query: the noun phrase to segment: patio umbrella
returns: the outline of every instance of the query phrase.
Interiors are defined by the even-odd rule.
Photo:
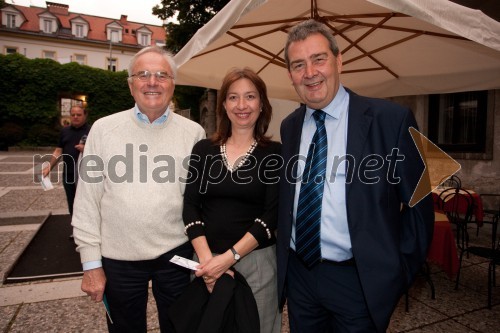
[[[500,23],[478,10],[471,9],[446,0],[242,0],[232,0],[209,22],[201,28],[175,57],[176,63],[180,66],[176,83],[218,89],[224,76],[230,68],[247,66],[257,71],[267,84],[270,97],[293,100],[298,98],[287,75],[283,50],[288,30],[298,22],[311,18],[324,22],[331,28],[338,42],[343,57],[343,69],[341,80],[345,86],[360,94],[377,97],[426,94],[491,89],[500,88]]]

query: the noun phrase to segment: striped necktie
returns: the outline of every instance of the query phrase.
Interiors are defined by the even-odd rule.
[[[316,129],[310,145],[303,174],[298,203],[296,218],[296,252],[308,267],[311,267],[321,260],[320,233],[322,202],[326,171],[327,149],[327,136],[324,122],[326,113],[321,110],[316,110],[313,114],[316,124]]]

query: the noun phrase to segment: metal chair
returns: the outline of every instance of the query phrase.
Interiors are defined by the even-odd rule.
[[[484,193],[485,194],[480,194],[480,198],[482,203],[483,209],[483,224],[491,224],[495,218],[500,218],[500,194]],[[478,225],[476,233],[476,236],[478,236],[480,227]]]
[[[462,250],[468,246],[469,239],[468,228],[468,224],[472,223],[474,200],[470,192],[464,189],[451,189],[448,191],[444,191],[440,197],[441,198],[442,210],[447,216],[450,222],[456,226],[456,243],[458,249]]]
[[[456,188],[458,189],[462,187],[461,181],[459,177],[455,175],[450,175],[443,177],[439,182],[440,186],[445,187]]]
[[[496,265],[500,265],[500,238],[499,240],[497,236],[497,245],[493,252],[492,258],[489,265],[488,272],[488,308],[491,309],[492,297],[492,287],[496,286]],[[498,222],[500,218],[497,215],[497,222],[496,224],[498,228]]]
[[[423,266],[420,271],[420,273],[424,278],[427,283],[428,283],[431,290],[431,299],[434,300],[436,299],[435,294],[435,288],[430,274],[431,274],[430,268],[428,262],[425,262]],[[405,294],[405,311],[409,313],[409,290],[407,290]]]
[[[491,221],[492,229],[490,244],[482,246],[469,246],[466,242],[460,253],[460,264],[456,279],[455,290],[458,289],[463,258],[464,254],[477,256],[489,260],[488,275],[488,308],[491,309],[492,287],[496,285],[496,280],[495,271],[496,265],[500,265],[500,240],[498,234],[499,215],[497,211],[493,216]]]

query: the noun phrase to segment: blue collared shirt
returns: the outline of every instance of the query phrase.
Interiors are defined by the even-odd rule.
[[[327,113],[325,120],[327,135],[328,150],[326,172],[327,178],[325,184],[322,202],[321,225],[321,246],[322,258],[337,261],[342,261],[352,258],[352,253],[350,237],[348,227],[345,195],[346,165],[344,159],[346,155],[349,95],[341,84],[338,91],[330,104],[322,110]],[[302,175],[309,147],[316,129],[316,125],[312,114],[315,110],[307,107],[302,132],[299,154],[303,157],[298,164],[297,175]],[[295,190],[291,248],[295,250],[295,221],[301,184],[300,177]]]
[[[160,125],[165,123],[168,117],[170,112],[170,108],[168,106],[165,112],[158,118],[156,119],[151,123],[149,119],[145,114],[140,111],[136,103],[134,109],[137,119],[141,122],[146,124],[150,124],[154,126],[156,125]]]

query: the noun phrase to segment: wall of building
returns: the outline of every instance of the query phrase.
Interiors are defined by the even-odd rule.
[[[7,36],[3,36],[0,40],[0,50],[4,51],[6,47],[16,47],[19,53],[31,59],[43,57],[43,51],[52,51],[56,52],[56,60],[61,63],[66,63],[74,61],[74,55],[78,54],[87,55],[87,60],[86,65],[97,68],[107,69],[109,64],[107,60],[110,56],[109,45],[96,46],[72,44],[68,45],[60,42],[42,41],[38,39],[25,39],[21,40],[18,38]],[[115,46],[111,50],[111,57],[116,59],[117,71],[126,70],[130,60],[137,50],[131,51],[125,51]]]
[[[500,90],[493,91],[494,100],[492,101],[494,113],[493,121],[494,125],[494,130],[492,134],[487,133],[487,140],[491,140],[491,135],[493,138],[493,158],[490,160],[456,158],[455,160],[461,165],[461,169],[456,175],[461,179],[463,187],[471,189],[479,193],[500,193],[500,120]],[[402,96],[389,99],[395,102],[410,107],[414,113],[420,130],[424,135],[428,135],[427,121],[429,112],[428,105],[428,96]]]
[[[496,90],[494,96],[494,120],[493,143],[493,159],[489,160],[466,160],[462,159],[457,161],[461,164],[462,168],[457,174],[461,179],[463,187],[477,189],[478,193],[500,193],[500,111],[500,90]]]
[[[299,107],[299,103],[297,102],[287,100],[275,99],[271,98],[270,102],[273,109],[273,113],[270,125],[269,124],[268,134],[272,135],[272,139],[276,141],[281,141],[280,133],[280,129],[281,121],[292,112]]]

